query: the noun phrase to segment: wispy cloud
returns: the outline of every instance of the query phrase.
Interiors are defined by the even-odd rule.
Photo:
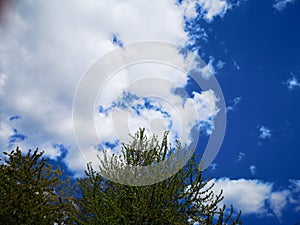
[[[238,63],[234,60],[233,62],[233,66],[238,70],[240,70],[240,67]]]
[[[215,75],[216,72],[213,65],[214,61],[214,58],[212,57],[210,57],[210,59],[207,65],[206,65],[200,69],[200,72],[203,78],[203,79],[208,80],[214,75]]]
[[[220,60],[216,63],[216,66],[218,70],[222,69],[225,65],[226,63]]]
[[[276,0],[273,5],[273,6],[277,11],[281,11],[285,9],[286,8],[288,4],[292,3],[296,0]]]
[[[295,180],[291,179],[290,181],[289,179],[290,184],[290,188],[295,192],[300,192],[300,180]],[[299,200],[300,202],[300,199]]]
[[[229,104],[226,109],[227,109],[227,112],[231,111],[235,111],[236,108],[239,103],[241,102],[242,98],[240,97],[235,97],[234,99],[229,102]]]
[[[252,175],[255,175],[256,173],[256,166],[255,165],[251,165],[249,168]]]
[[[282,83],[287,86],[288,90],[290,90],[291,91],[300,87],[300,82],[293,73],[292,75],[291,73],[291,77],[286,81]]]
[[[212,170],[216,170],[217,168],[217,163],[211,163],[209,166],[210,169]]]
[[[296,180],[293,179],[289,180],[290,184],[289,188],[293,194],[290,198],[289,201],[293,204],[295,205],[295,210],[296,212],[300,212],[300,180]]]
[[[237,161],[240,161],[244,158],[246,154],[242,152],[239,152]]]
[[[272,137],[272,133],[270,129],[268,127],[264,126],[260,126],[259,129],[259,138],[262,139],[268,139]]]

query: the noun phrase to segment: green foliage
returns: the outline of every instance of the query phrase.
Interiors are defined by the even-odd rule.
[[[59,168],[55,169],[42,157],[43,152],[38,152],[38,148],[32,153],[30,150],[26,155],[22,155],[21,149],[17,148],[16,150],[9,153],[4,153],[6,156],[5,163],[0,165],[0,218],[1,224],[49,224],[53,225],[56,221],[59,224],[68,220],[69,197],[65,189],[67,187],[68,180],[61,180],[62,171]]]
[[[222,193],[214,194],[212,190],[213,185],[208,184],[209,181],[204,181],[201,171],[197,162],[197,158],[194,154],[186,165],[178,172],[171,177],[161,182],[152,185],[144,186],[129,186],[113,182],[105,178],[103,174],[116,176],[121,175],[125,166],[137,166],[154,165],[166,159],[171,157],[174,152],[167,144],[167,132],[161,144],[159,144],[156,135],[149,139],[146,137],[144,128],[139,130],[135,135],[129,144],[124,144],[121,156],[104,157],[101,161],[101,165],[99,171],[95,171],[89,163],[85,173],[85,177],[78,180],[78,184],[82,197],[76,202],[74,212],[74,218],[78,224],[137,224],[141,225],[146,224],[156,225],[167,224],[177,225],[182,224],[193,224],[197,222],[200,224],[214,224],[218,225],[229,224],[242,224],[240,220],[240,212],[234,220],[233,215],[233,208],[226,210],[225,206],[221,208],[217,207],[223,198]],[[175,150],[183,151],[180,142]]]
[[[124,145],[120,156],[114,155],[110,157],[106,154],[104,158],[100,159],[100,167],[96,172],[89,163],[84,177],[80,178],[72,188],[77,190],[79,194],[70,193],[71,188],[69,180],[62,176],[62,171],[58,168],[53,167],[43,156],[43,152],[31,151],[24,155],[19,148],[9,153],[4,153],[6,157],[5,163],[0,164],[0,218],[1,224],[72,224],[93,225],[104,224],[111,225],[118,224],[131,225],[161,225],[166,224],[170,225],[197,224],[214,224],[218,225],[233,224],[242,224],[240,220],[240,212],[236,217],[232,207],[228,210],[224,207],[218,208],[223,198],[221,193],[215,194],[212,190],[213,185],[209,180],[205,181],[197,162],[198,158],[193,154],[189,160],[177,173],[162,181],[151,185],[141,186],[131,186],[112,181],[102,175],[113,176],[124,180],[124,171],[130,182],[132,177],[143,180],[143,172],[150,172],[146,170],[139,170],[162,163],[164,169],[160,167],[151,173],[156,180],[163,173],[183,164],[186,152],[179,142],[175,149],[168,147],[167,132],[160,144],[156,136],[148,139],[143,128],[132,137],[132,141]],[[175,163],[166,164],[168,159]]]

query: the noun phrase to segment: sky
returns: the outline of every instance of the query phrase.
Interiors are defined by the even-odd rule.
[[[81,176],[87,162],[97,163],[95,156],[104,148],[113,152],[119,149],[121,142],[130,140],[127,133],[133,133],[141,126],[146,127],[147,134],[156,133],[161,136],[163,130],[170,130],[169,139],[173,145],[176,138],[181,138],[182,143],[190,144],[195,142],[195,133],[200,136],[196,152],[202,154],[209,139],[219,132],[218,118],[225,113],[227,119],[224,139],[216,157],[205,171],[205,176],[213,178],[215,192],[223,189],[225,197],[223,203],[242,210],[244,224],[295,224],[300,221],[300,158],[299,145],[300,109],[299,105],[300,91],[300,0],[176,0],[153,1],[148,0],[130,1],[119,0],[105,1],[32,1],[1,3],[0,28],[0,146],[1,152],[12,149],[19,145],[24,150],[39,147],[48,157],[57,162],[75,176]],[[85,103],[76,105],[76,97],[85,78],[94,64],[112,52],[128,53],[127,45],[145,41],[157,41],[170,43],[185,49],[186,55],[175,53],[191,70],[184,72],[161,63],[148,63],[132,65],[117,71],[108,79],[101,83],[102,87],[93,99],[94,107],[91,112],[98,143],[89,143],[90,129],[81,113],[75,122],[84,133],[82,139],[88,144],[82,148],[78,148],[74,125],[74,108],[85,109]],[[222,96],[212,87],[206,89],[190,78],[193,71],[204,83],[216,79],[222,91]],[[83,90],[84,99],[90,97],[89,90]],[[202,65],[197,57],[201,58],[207,65]],[[227,105],[222,109],[222,100]]]

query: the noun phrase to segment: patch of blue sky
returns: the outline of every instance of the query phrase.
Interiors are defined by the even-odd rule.
[[[66,145],[57,143],[53,143],[55,144],[52,144],[52,147],[59,150],[61,153],[59,156],[54,159],[55,158],[47,158],[48,162],[55,168],[59,168],[64,171],[62,175],[62,178],[65,179],[69,179],[70,177],[74,177],[74,175],[73,171],[69,170],[69,168],[65,161],[65,159],[69,151],[69,149]],[[76,181],[75,179],[71,179],[70,182],[72,184]],[[47,149],[43,149],[41,150],[45,150]],[[80,197],[79,195],[78,197]]]
[[[117,101],[113,101],[110,107],[106,108],[105,109],[102,105],[98,106],[98,112],[107,115],[113,108],[126,109],[130,108],[131,104],[132,106],[135,100],[136,102],[139,98],[138,96],[130,92],[127,92],[123,91],[121,99]]]
[[[20,119],[22,118],[18,115],[14,115],[16,116],[12,116],[8,119],[11,121]]]
[[[134,105],[134,102],[138,100],[139,98],[138,96],[130,92],[125,92],[125,90],[122,94],[122,96],[120,100],[116,101],[113,102],[112,105],[113,108],[126,109],[130,108],[131,105]]]
[[[167,127],[168,130],[171,130],[173,125],[173,121],[171,120],[169,120],[169,123]]]
[[[8,148],[12,148],[14,144],[15,143],[19,141],[24,141],[27,137],[24,135],[20,133],[19,133],[17,129],[13,129],[14,134],[9,137],[8,142]]]
[[[196,127],[198,126],[200,128],[200,132],[208,136],[212,133],[214,127],[213,124],[213,118],[210,118],[206,121],[199,121],[198,125],[196,125]]]
[[[105,111],[106,111],[102,105],[101,104],[98,108],[98,112],[101,113],[105,113]]]
[[[193,52],[197,52],[197,54],[200,50],[199,45],[198,43],[203,41],[206,42],[208,41],[208,34],[207,30],[206,25],[204,22],[203,16],[202,16],[204,12],[201,12],[201,6],[197,3],[196,6],[197,16],[194,18],[190,18],[184,17],[184,30],[188,35],[189,41],[185,47],[189,50]]]
[[[240,97],[235,97],[234,99],[230,100],[228,105],[226,109],[228,113],[230,111],[235,111],[235,108],[236,110],[238,104],[241,102],[242,98]]]
[[[146,97],[144,97],[142,98],[143,102],[133,105],[130,106],[131,109],[135,111],[137,115],[140,115],[142,113],[139,111],[144,110],[153,110],[161,113],[164,117],[168,118],[172,117],[171,116],[168,112],[163,110],[161,106],[155,104],[156,102]]]
[[[163,110],[161,106],[155,101],[147,97],[140,98],[136,95],[129,92],[123,92],[122,98],[120,100],[112,102],[111,106],[105,109],[102,105],[98,106],[98,112],[102,114],[108,115],[109,112],[115,108],[117,108],[123,110],[132,110],[139,116],[141,115],[141,111],[144,110],[153,110],[159,112],[166,118],[170,118],[171,116],[167,111]]]
[[[179,5],[181,5],[183,0],[176,0],[176,3]]]
[[[159,106],[154,104],[155,103],[157,103],[149,98],[145,97],[143,98],[144,102],[145,109],[158,111],[159,112],[166,117],[171,117],[169,113],[168,112],[163,110],[162,107]]]
[[[108,149],[113,149],[120,145],[120,142],[121,141],[117,140],[113,142],[106,141],[101,143],[97,145],[97,149],[99,150]]]
[[[122,48],[124,44],[123,43],[120,38],[119,38],[117,34],[113,34],[112,38],[112,42],[113,44]]]
[[[177,131],[174,135],[174,137],[177,141],[180,137],[180,136]]]
[[[56,143],[52,145],[53,148],[58,149],[59,149],[61,153],[59,157],[58,156],[58,160],[61,159],[65,158],[68,152],[68,148],[63,144],[60,144]]]

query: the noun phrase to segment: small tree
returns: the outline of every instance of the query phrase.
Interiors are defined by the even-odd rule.
[[[5,163],[0,165],[0,218],[1,224],[51,224],[67,222],[69,217],[68,213],[69,197],[66,191],[68,180],[61,180],[62,171],[58,168],[55,168],[48,163],[42,156],[44,152],[38,152],[37,148],[33,153],[29,150],[25,156],[18,147],[16,150],[9,153],[4,153],[6,156]]]
[[[140,129],[135,135],[129,144],[123,144],[122,154],[120,156],[104,157],[101,161],[100,171],[95,171],[89,163],[84,178],[77,180],[82,197],[76,204],[75,215],[75,219],[78,224],[149,224],[153,225],[170,224],[174,225],[178,224],[241,224],[240,218],[241,212],[233,220],[233,209],[226,211],[225,206],[221,208],[217,207],[223,198],[221,193],[215,195],[212,190],[213,185],[208,185],[208,181],[204,181],[202,174],[197,162],[197,158],[194,154],[186,165],[174,175],[161,182],[146,186],[130,186],[110,181],[102,175],[108,172],[109,167],[115,174],[125,168],[124,165],[135,166],[154,165],[164,160],[175,152],[170,148],[168,148],[167,133],[165,135],[161,144],[159,144],[157,137],[147,138],[144,129]],[[181,148],[180,142],[175,150]]]

